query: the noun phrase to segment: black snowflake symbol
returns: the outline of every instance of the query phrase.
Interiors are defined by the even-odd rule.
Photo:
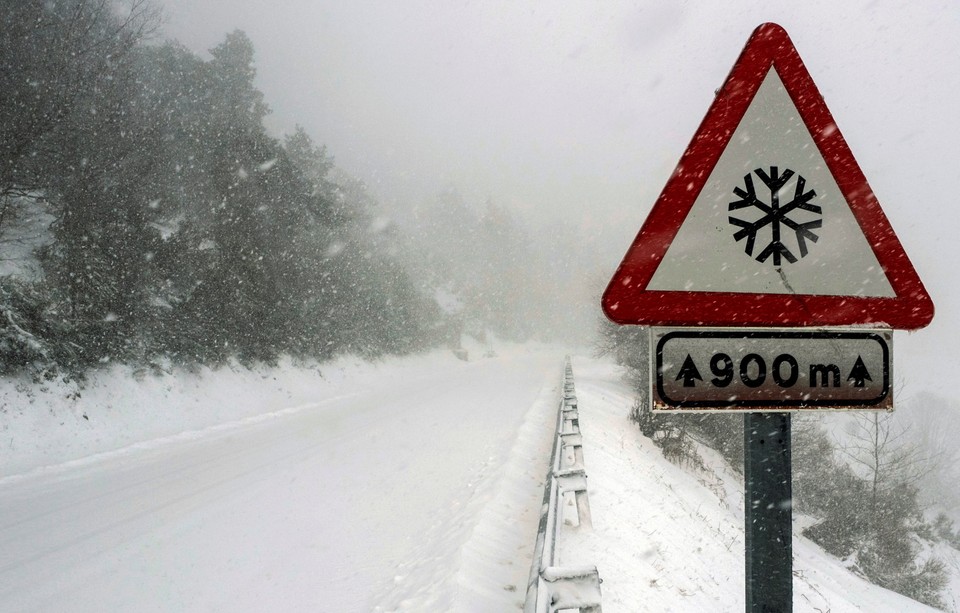
[[[780,204],[780,192],[796,173],[788,168],[781,175],[777,166],[771,166],[768,174],[761,167],[744,176],[744,188],[736,187],[732,192],[741,199],[728,204],[730,212],[750,207],[758,209],[764,214],[753,222],[730,216],[729,223],[740,228],[734,235],[736,242],[746,238],[745,252],[752,257],[759,230],[770,226],[770,240],[756,257],[757,262],[765,262],[772,254],[774,266],[781,266],[781,257],[794,264],[798,258],[781,240],[781,224],[794,232],[800,259],[808,254],[807,241],[818,242],[818,236],[811,231],[822,226],[822,219],[799,223],[787,215],[798,209],[819,215],[823,214],[821,207],[810,202],[816,195],[815,190],[804,192],[806,182],[803,176],[797,175],[793,198],[785,204]],[[769,204],[759,199],[754,184],[753,173],[759,178],[770,192]]]

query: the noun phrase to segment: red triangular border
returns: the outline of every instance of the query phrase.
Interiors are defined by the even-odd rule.
[[[870,324],[906,329],[924,328],[933,318],[933,304],[819,92],[785,30],[777,24],[764,23],[753,32],[675,170],[619,266],[602,297],[603,312],[616,323],[669,326],[836,326]],[[647,286],[747,110],[771,65],[775,68],[891,284],[896,296],[892,298],[646,290]]]

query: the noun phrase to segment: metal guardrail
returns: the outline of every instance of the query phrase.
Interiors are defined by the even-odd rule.
[[[565,493],[572,492],[575,497],[577,513],[577,530],[588,530],[592,527],[579,421],[578,407],[570,358],[566,356],[564,367],[563,390],[560,400],[550,467],[544,490],[544,498],[524,609],[524,613],[554,613],[560,610],[577,609],[583,613],[601,613],[599,575],[595,566],[560,567],[557,547],[563,522],[561,503]]]

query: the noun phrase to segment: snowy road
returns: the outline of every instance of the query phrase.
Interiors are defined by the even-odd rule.
[[[441,363],[442,369],[424,372],[256,418],[173,437],[53,469],[0,480],[0,608],[6,611],[258,611],[485,610],[478,602],[503,610],[522,599],[541,495],[536,477],[547,464],[561,355],[530,353],[466,363]],[[535,464],[529,474],[518,474],[516,463]],[[476,566],[486,557],[498,573]],[[518,453],[532,453],[540,458],[517,458]]]

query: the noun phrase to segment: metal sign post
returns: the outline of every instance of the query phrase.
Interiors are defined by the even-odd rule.
[[[746,612],[791,612],[792,586],[790,415],[785,411],[829,409],[892,410],[892,329],[921,329],[933,320],[934,306],[790,38],[780,26],[768,22],[755,29],[600,300],[606,316],[619,325],[661,326],[651,337],[652,412],[744,411]]]
[[[791,444],[791,418],[789,413],[746,413],[744,417],[745,553],[745,609],[747,613],[788,613],[792,611],[792,527]]]

